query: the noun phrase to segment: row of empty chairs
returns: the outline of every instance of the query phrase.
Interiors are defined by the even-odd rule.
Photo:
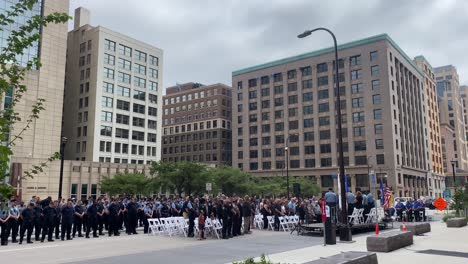
[[[164,235],[171,236],[178,235],[188,237],[189,224],[189,220],[182,217],[170,217],[168,218],[154,218],[148,219],[149,227],[149,234],[154,235]],[[221,236],[222,227],[222,223],[217,219],[206,218],[205,223],[205,235],[211,235],[219,239]],[[197,236],[199,232],[198,224],[198,220],[196,217],[194,228],[194,235]]]

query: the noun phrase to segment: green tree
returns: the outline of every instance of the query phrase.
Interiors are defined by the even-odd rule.
[[[220,166],[220,167],[208,169],[209,178],[214,184],[213,189],[213,193],[220,192],[229,196],[235,195],[243,195],[249,193],[249,190],[252,183],[250,175],[236,168],[229,166]]]
[[[152,192],[150,182],[152,180],[141,173],[126,173],[119,173],[114,175],[114,177],[105,177],[101,180],[100,185],[101,191],[108,194],[113,195],[125,194],[138,195],[147,195]]]
[[[271,196],[287,196],[287,181],[286,177],[274,176],[275,177],[254,178],[251,185],[250,192],[252,195]],[[293,183],[299,183],[301,192],[299,196],[306,197],[311,197],[312,195],[316,195],[320,193],[320,188],[310,180],[304,177],[290,177],[290,196],[294,196],[293,189]]]
[[[22,55],[25,50],[41,39],[40,31],[41,27],[45,27],[50,23],[66,23],[71,17],[65,13],[53,13],[46,16],[34,16],[16,29],[12,30],[10,33],[5,46],[1,48],[0,57],[0,100],[4,99],[6,94],[10,94],[12,98],[11,102],[6,103],[4,109],[0,110],[0,141],[4,143],[0,145],[0,194],[6,197],[13,192],[11,187],[4,183],[4,179],[9,175],[10,163],[10,159],[13,154],[12,148],[15,144],[17,140],[21,140],[24,132],[29,129],[35,120],[39,118],[39,114],[44,108],[44,99],[39,98],[32,106],[31,113],[25,122],[24,127],[16,127],[16,131],[20,131],[16,135],[12,135],[12,129],[17,123],[22,121],[19,115],[15,110],[15,106],[19,103],[26,92],[27,88],[23,81],[28,72],[40,68],[41,64],[39,58],[33,58],[24,65],[18,59],[19,55]],[[15,18],[31,10],[38,0],[19,0],[16,4],[12,5],[6,12],[0,15],[0,31],[4,31],[5,28],[16,28],[15,23]],[[34,166],[30,169],[23,172],[23,178],[31,178],[40,172],[42,172],[49,162],[59,158],[60,154],[54,153],[49,159],[44,162]]]
[[[207,182],[209,182],[209,174],[207,173],[206,166],[202,164],[184,161],[184,162],[171,163],[159,162],[154,162],[152,166],[151,173],[155,176],[153,180],[153,186],[159,186],[162,191],[168,191],[180,195],[184,194],[187,195],[197,195],[205,193],[205,187]]]

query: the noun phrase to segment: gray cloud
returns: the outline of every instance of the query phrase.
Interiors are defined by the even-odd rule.
[[[321,33],[305,40],[296,39],[296,35],[306,29],[321,26],[328,27],[335,32],[340,43],[347,42],[377,34],[388,33],[410,57],[423,54],[433,66],[452,64],[457,67],[461,83],[468,83],[468,62],[465,58],[468,45],[468,1],[460,0],[391,0],[355,0],[351,1],[337,0],[206,0],[202,1],[184,0],[165,1],[161,0],[74,0],[71,4],[71,14],[76,7],[82,6],[91,10],[91,20],[93,25],[101,25],[164,49],[164,87],[184,82],[193,81],[208,84],[218,82],[231,84],[231,71],[257,64],[330,46],[332,42],[327,35]]]

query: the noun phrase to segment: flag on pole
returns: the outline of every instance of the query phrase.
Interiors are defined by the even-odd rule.
[[[393,196],[391,191],[389,187],[387,187],[385,188],[384,203],[384,209],[386,209],[390,208],[394,206],[393,203]]]
[[[381,204],[385,201],[385,197],[384,194],[385,196],[384,191],[382,181],[380,181],[380,185],[381,197]]]

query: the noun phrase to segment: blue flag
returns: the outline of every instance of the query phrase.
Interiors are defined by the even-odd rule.
[[[380,181],[380,185],[381,197],[381,202],[385,201],[385,196],[383,186],[382,181]]]

